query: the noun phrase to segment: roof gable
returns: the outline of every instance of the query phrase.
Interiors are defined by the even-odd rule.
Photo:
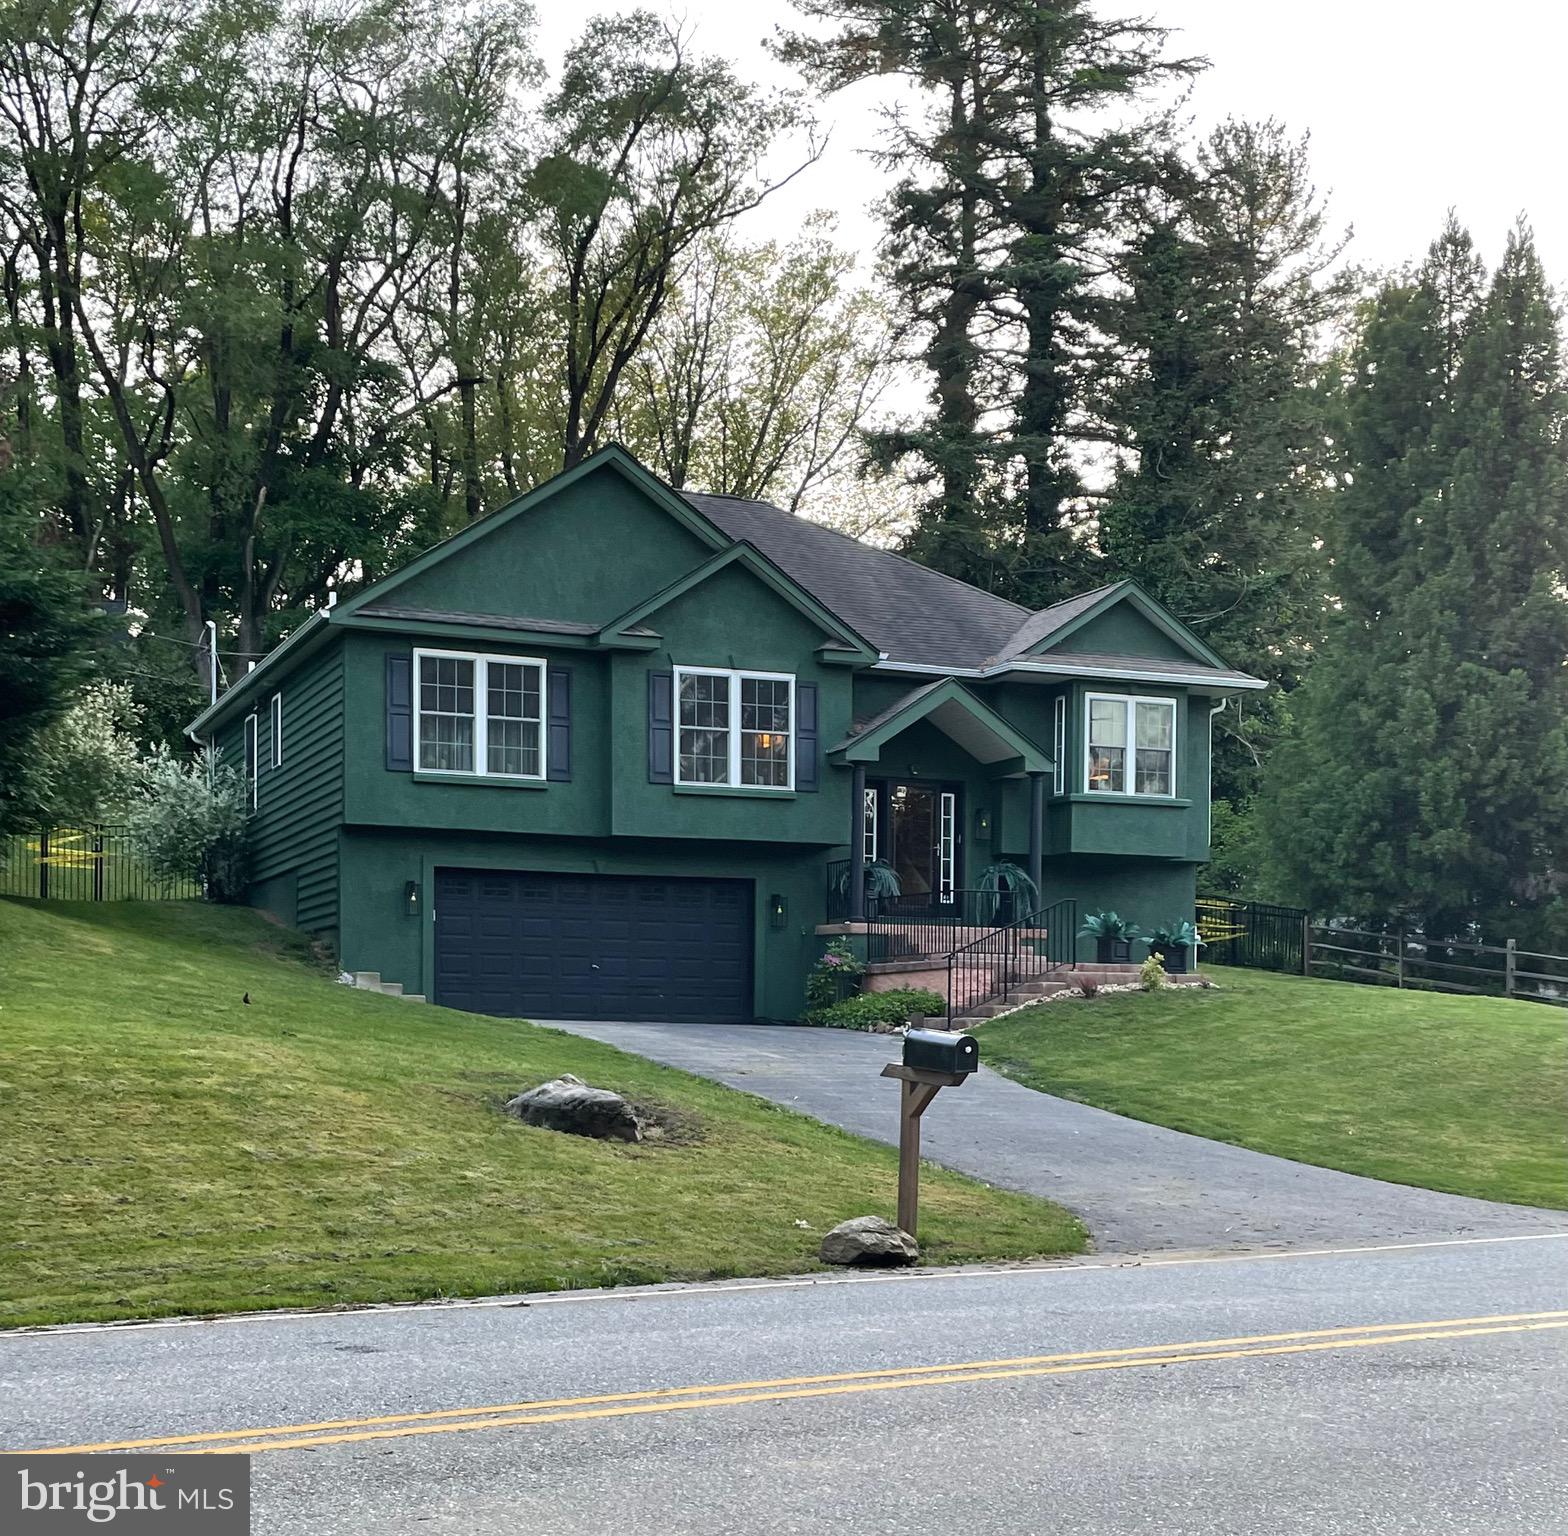
[[[345,619],[367,606],[387,607],[393,594],[403,606],[492,611],[546,613],[557,620],[604,622],[605,564],[624,571],[629,585],[609,600],[623,602],[635,589],[640,562],[626,558],[632,553],[607,533],[602,565],[577,541],[554,540],[562,548],[530,551],[529,567],[554,554],[554,565],[590,571],[578,612],[563,612],[551,593],[523,592],[497,572],[494,551],[497,536],[532,515],[542,515],[565,503],[586,509],[587,498],[610,488],[593,484],[604,476],[636,492],[636,497],[605,497],[606,509],[614,501],[622,514],[632,502],[665,513],[685,534],[659,574],[690,566],[691,555],[726,548],[732,540],[682,497],[673,492],[618,445],[612,445],[466,527],[341,604],[337,615]],[[491,582],[504,589],[491,604],[478,602],[473,588]],[[455,593],[442,593],[442,570],[452,570]],[[482,544],[488,552],[482,559],[470,553]]]
[[[1208,667],[1228,670],[1228,664],[1176,617],[1132,582],[1124,580],[1037,612],[1016,633],[1003,656],[1013,661],[1062,651],[1157,656],[1163,651],[1171,659],[1199,662]]]
[[[1023,772],[1050,772],[1053,760],[1012,723],[955,679],[946,678],[924,685],[900,697],[874,717],[864,722],[829,751],[831,756],[842,762],[877,762],[884,745],[919,721],[929,720],[978,761],[988,764],[1007,762]]]
[[[826,638],[823,649],[846,661],[875,661],[878,652],[805,589],[749,543],[741,540],[722,549],[702,564],[642,600],[600,629],[597,637],[600,643],[616,643],[634,635],[639,627],[647,634],[646,622],[652,615],[722,572],[734,567],[747,571],[823,631]]]

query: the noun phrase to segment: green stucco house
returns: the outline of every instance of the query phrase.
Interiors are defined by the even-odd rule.
[[[674,491],[614,446],[437,545],[393,575],[314,615],[189,727],[247,770],[254,801],[253,903],[331,943],[345,970],[369,972],[447,1005],[513,1016],[726,1021],[794,1018],[827,922],[865,917],[861,860],[883,859],[897,871],[903,905],[959,913],[981,869],[1006,858],[1035,874],[1042,906],[1071,897],[1082,912],[1111,907],[1144,925],[1192,915],[1196,867],[1207,857],[1211,716],[1230,697],[1265,684],[1233,669],[1134,585],[1118,582],[1036,613],[763,503]]]

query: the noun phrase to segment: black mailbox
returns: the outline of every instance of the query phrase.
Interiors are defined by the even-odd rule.
[[[973,1073],[979,1066],[978,1042],[973,1036],[939,1031],[910,1029],[904,1037],[903,1065],[912,1068],[961,1075]]]

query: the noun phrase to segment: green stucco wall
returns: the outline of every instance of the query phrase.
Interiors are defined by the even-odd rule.
[[[386,599],[399,605],[534,617],[598,624],[608,623],[712,556],[714,550],[617,474],[603,473],[578,480],[555,495],[523,511],[495,531],[400,583]]]
[[[427,993],[433,981],[435,870],[445,867],[677,877],[742,879],[752,883],[756,947],[754,958],[754,1005],[758,1019],[793,1020],[804,1005],[804,978],[819,949],[814,929],[821,912],[824,871],[821,853],[758,845],[716,845],[675,840],[630,839],[594,840],[354,830],[343,835],[342,864],[345,889],[354,893],[344,910],[341,963],[350,970],[374,970],[412,993]],[[788,921],[782,929],[770,926],[771,897],[781,894],[788,904]],[[405,886],[418,881],[423,894],[419,916],[405,914]]]
[[[1196,865],[1128,857],[1114,859],[1065,856],[1045,860],[1043,900],[1049,904],[1066,898],[1076,901],[1079,926],[1089,913],[1105,910],[1115,911],[1146,933],[1159,924],[1195,919]],[[1095,957],[1095,941],[1088,938],[1076,938],[1076,958],[1083,962]],[[1134,944],[1134,959],[1142,959],[1147,952],[1146,944]]]
[[[1120,656],[1191,660],[1191,653],[1127,602],[1122,602],[1091,620],[1059,642],[1038,653],[1042,659],[1054,652],[1115,655]]]

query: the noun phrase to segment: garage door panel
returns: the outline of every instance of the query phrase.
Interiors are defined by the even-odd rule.
[[[436,874],[436,999],[449,1006],[513,1016],[735,1021],[751,1018],[752,893],[747,882],[440,870]]]

